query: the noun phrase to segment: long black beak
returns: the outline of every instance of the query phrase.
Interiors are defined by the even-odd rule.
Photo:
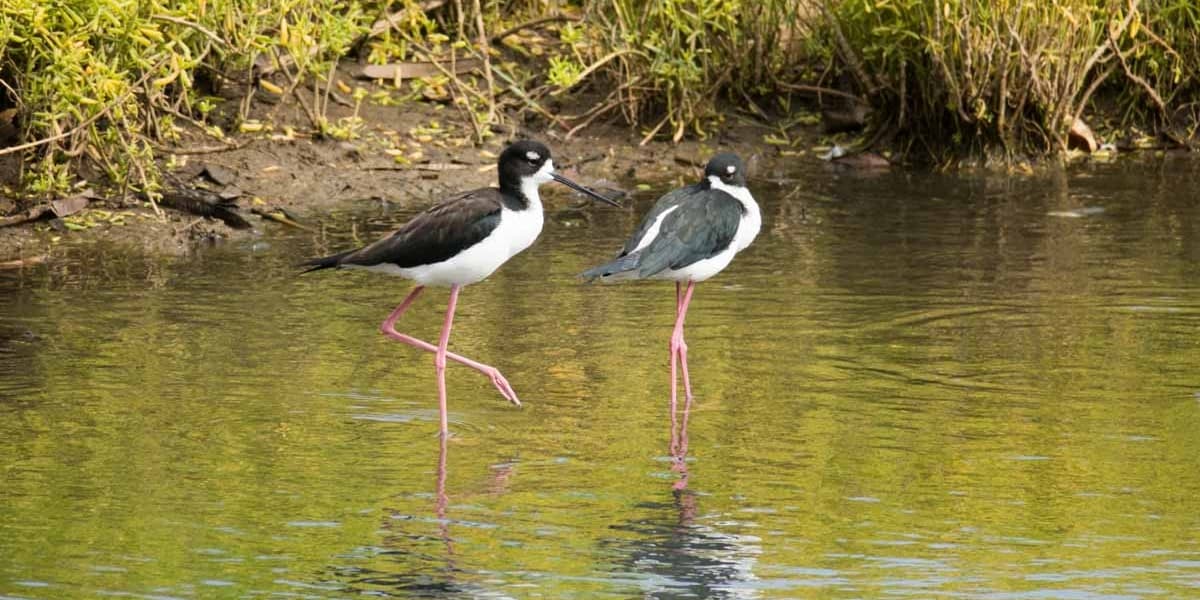
[[[551,173],[554,180],[570,188],[589,196],[594,199],[619,208],[622,206],[619,203],[596,192],[588,188],[576,183],[565,177],[556,173]]]

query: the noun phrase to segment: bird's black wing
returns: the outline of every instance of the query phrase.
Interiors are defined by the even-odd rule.
[[[693,195],[680,202],[677,209],[666,216],[655,239],[646,247],[634,254],[639,255],[637,263],[637,277],[649,277],[667,269],[678,270],[697,262],[715,256],[728,248],[736,235],[744,210],[741,202],[725,192],[711,189]]]
[[[702,184],[694,184],[675,189],[660,197],[652,208],[644,217],[636,229],[627,241],[618,256],[625,256],[633,252],[636,247],[658,217],[665,211],[702,191],[707,188]]]
[[[430,208],[416,216],[391,235],[362,248],[338,257],[335,266],[347,265],[370,266],[386,263],[408,268],[442,262],[478,243],[488,236],[499,225],[502,209],[501,194],[496,188],[483,188],[458,195]]]

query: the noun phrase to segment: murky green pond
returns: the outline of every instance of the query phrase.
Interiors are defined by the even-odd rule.
[[[513,409],[473,370],[449,367],[452,440],[439,448],[432,357],[379,336],[376,326],[410,289],[404,281],[348,271],[295,277],[297,259],[372,237],[410,214],[366,204],[331,217],[323,234],[267,230],[260,240],[207,248],[185,259],[80,244],[66,258],[25,273],[0,272],[0,599],[181,598],[509,597],[1126,599],[1200,597],[1200,163],[1167,159],[1022,178],[896,173],[869,175],[823,170],[760,174],[752,185],[764,206],[764,234],[723,275],[697,288],[688,324],[692,380],[697,392],[682,468],[669,455],[667,348],[675,301],[670,283],[582,286],[573,276],[613,250],[654,195],[638,199],[634,210],[574,209],[558,195],[538,245],[462,296],[451,348],[501,368],[527,404]],[[435,339],[447,293],[425,295],[400,328]]]

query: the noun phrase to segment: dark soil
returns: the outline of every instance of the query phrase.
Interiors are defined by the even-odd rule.
[[[231,198],[252,229],[235,230],[221,221],[163,207],[159,212],[142,199],[103,191],[83,211],[67,218],[73,225],[47,220],[0,228],[0,264],[14,269],[20,260],[53,261],[58,244],[67,236],[103,238],[157,252],[187,253],[199,243],[251,235],[255,229],[287,226],[255,214],[283,208],[303,221],[316,222],[331,207],[353,201],[374,200],[423,207],[452,192],[495,184],[495,158],[508,142],[521,138],[540,139],[552,148],[559,171],[586,185],[617,190],[637,182],[696,177],[709,155],[719,150],[737,151],[749,164],[750,172],[781,157],[778,148],[762,142],[770,127],[748,120],[732,123],[708,141],[652,142],[640,146],[641,133],[622,124],[595,125],[568,139],[559,131],[537,126],[512,125],[518,117],[507,117],[484,143],[477,145],[472,127],[451,104],[411,99],[384,106],[367,99],[357,113],[364,121],[353,140],[317,139],[305,132],[313,128],[297,102],[256,102],[250,116],[268,125],[264,131],[230,135],[231,149],[195,129],[186,133],[181,141],[158,157],[170,175],[169,186],[201,187]],[[328,117],[331,122],[355,114],[352,107],[330,102]],[[10,160],[0,164],[0,181],[13,182],[18,165]],[[0,206],[0,216],[27,207],[11,200]],[[814,125],[799,148],[808,148],[819,135]],[[232,100],[222,110],[236,111],[238,101]],[[385,88],[355,81],[373,92]],[[799,160],[817,160],[810,152]],[[103,183],[94,181],[92,189],[101,190]]]

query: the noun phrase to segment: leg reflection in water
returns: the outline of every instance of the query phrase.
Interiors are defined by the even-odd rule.
[[[449,521],[447,517],[448,496],[446,492],[447,468],[447,448],[448,436],[440,436],[440,442],[437,471],[436,488],[435,513],[439,524],[439,533],[446,548],[447,572],[455,571],[454,560],[454,552],[453,543],[449,533]]]
[[[721,500],[706,491],[722,487],[703,478],[704,469],[697,471],[698,480],[693,485],[690,480],[689,445],[690,406],[685,403],[670,430],[670,470],[678,475],[672,479],[669,489],[658,491],[639,503],[637,513],[611,526],[615,534],[601,542],[601,547],[616,558],[617,572],[638,574],[633,580],[642,586],[640,593],[629,595],[644,598],[702,598],[715,600],[758,597],[762,591],[754,585],[758,578],[754,571],[761,548],[759,538],[730,530],[721,520]],[[718,507],[714,513],[704,514],[706,501]],[[690,485],[699,486],[701,491],[691,489]]]
[[[691,496],[686,490],[688,483],[687,453],[688,449],[688,424],[690,415],[691,403],[689,398],[682,413],[682,425],[677,427],[675,415],[672,414],[670,447],[671,455],[671,470],[680,474],[680,478],[673,482],[672,487],[679,501],[681,495]],[[694,510],[694,498],[691,503]]]

